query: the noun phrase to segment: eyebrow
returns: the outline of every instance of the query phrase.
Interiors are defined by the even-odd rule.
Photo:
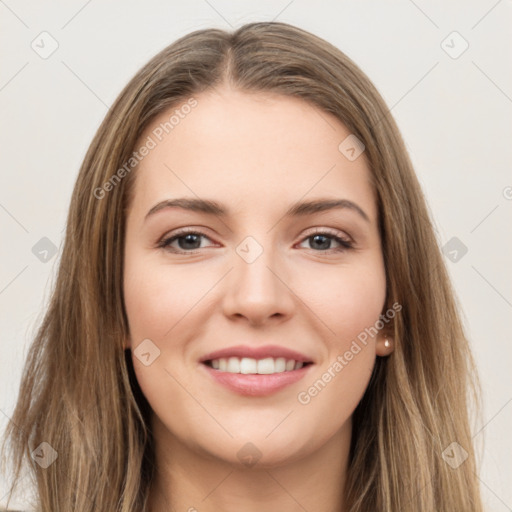
[[[346,199],[318,199],[316,200],[294,203],[286,212],[284,216],[289,217],[304,216],[335,209],[348,209],[355,212],[361,216],[367,222],[371,221],[363,209],[355,203]],[[212,200],[195,198],[177,198],[162,201],[153,206],[146,215],[145,220],[152,215],[164,209],[175,207],[195,212],[205,213],[222,217],[230,216],[230,210],[217,202]]]

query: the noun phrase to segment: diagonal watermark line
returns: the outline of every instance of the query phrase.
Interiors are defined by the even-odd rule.
[[[5,416],[9,423],[13,424],[18,430],[25,433],[26,436],[26,434],[25,430],[15,423],[10,416],[1,409],[0,408],[0,413],[1,413]],[[0,499],[0,505],[2,505],[2,501],[9,495],[10,495],[11,490],[9,489],[5,495]],[[23,476],[21,480],[22,481],[26,480],[29,475],[28,474],[24,476]]]
[[[235,267],[231,267],[213,286],[206,292],[179,320],[168,330],[164,336],[165,337],[167,336],[172,329],[188,315],[193,308],[195,308],[198,303],[202,300],[203,300],[206,295],[229,273]]]
[[[296,297],[314,314],[324,325],[334,336],[337,336],[335,332],[313,311],[292,289],[291,291],[291,288],[267,265],[267,268],[285,285],[292,294]]]
[[[61,28],[61,30],[65,28],[83,9],[93,0],[89,0],[70,18]]]
[[[323,114],[324,114],[324,112],[317,109],[314,110],[314,114],[315,113],[330,127],[334,132],[336,129],[327,119]]]
[[[1,291],[0,289],[0,294],[1,294],[17,279],[28,267],[28,265],[27,265],[8,283]]]
[[[0,412],[7,418],[9,423],[11,423],[19,430],[23,432],[28,438],[27,432],[13,421],[1,408]],[[77,490],[90,501],[94,504],[95,503],[91,497],[81,489],[82,488],[77,487]],[[33,451],[33,448],[29,448],[30,451]],[[23,481],[26,477],[26,476],[22,478]],[[69,480],[69,476],[65,477]],[[31,441],[29,439],[29,445]],[[54,463],[59,463],[55,461]],[[9,494],[9,492],[5,495]]]
[[[204,0],[211,8],[212,9],[227,23],[230,27],[234,28],[232,24],[207,0]]]
[[[297,504],[300,508],[306,512],[308,512],[308,510],[285,488],[271,473],[267,470],[264,471],[283,489]]]
[[[472,30],[482,21],[486,18],[489,13],[502,1],[500,0],[498,0],[483,16],[479,19],[471,29]]]
[[[472,437],[473,440],[477,435],[478,435],[496,418],[503,410],[512,400],[512,398],[511,398],[488,420]]]
[[[327,174],[329,174],[336,165],[337,164],[333,164],[329,170],[322,176],[318,179],[318,181],[314,184],[303,194],[299,200],[299,201],[303,199],[318,183],[324,179]],[[285,217],[283,216],[277,220],[267,232],[268,233],[278,224]]]
[[[26,433],[23,428],[22,428],[17,424],[13,421],[11,417],[1,409],[0,408],[0,413],[1,413],[5,416],[9,423],[13,424],[19,431]],[[10,495],[11,489],[9,489],[5,495],[0,499],[0,505],[2,505],[2,501],[9,495]],[[29,475],[28,474],[23,477],[22,477],[21,481],[22,481],[26,480]],[[11,483],[13,482],[8,482]]]
[[[499,206],[499,204],[485,216],[480,222],[480,223],[475,226],[470,232],[471,233],[472,233],[488,218]]]
[[[399,98],[399,100],[394,103],[387,111],[377,122],[375,126],[379,124],[404,98],[424,80],[433,70],[439,63],[439,61],[437,61],[416,83]]]
[[[78,74],[74,71],[63,61],[61,61],[64,66],[85,86],[106,108],[110,110],[110,107],[98,96],[94,90],[90,88],[88,84],[83,80],[82,80]]]
[[[0,412],[7,418],[8,422],[13,424],[19,430],[23,432],[24,432],[24,429],[22,428],[14,422],[10,416],[1,409],[0,408]]]
[[[178,178],[185,187],[189,189],[191,193],[195,195],[198,199],[202,198],[197,194],[185,183],[181,177],[177,175],[175,171],[168,165],[164,162],[164,166]],[[220,216],[216,215],[216,216],[221,223],[227,228],[229,232],[233,232],[225,222],[224,222]]]
[[[431,478],[429,482],[425,483],[419,490],[415,491],[413,491],[414,493],[412,496],[408,493],[405,497],[409,498],[405,504],[406,505],[413,502],[421,493],[423,493],[424,489],[431,485],[432,485],[432,483],[436,477],[435,473]],[[405,508],[401,510],[407,510],[407,508]],[[411,480],[412,482],[412,477]]]
[[[482,484],[499,500],[502,504],[506,506],[506,507],[509,511],[512,510],[509,505],[502,500],[494,491],[494,490],[490,488],[488,484],[481,479],[479,475],[475,473],[475,475]]]
[[[6,506],[7,504],[4,500],[8,499],[7,498],[11,493],[10,488],[0,499],[0,507]],[[30,476],[31,475],[27,474],[23,476],[18,484],[18,486],[28,480]],[[8,509],[0,508],[0,511],[4,511],[8,512],[12,509]],[[30,487],[30,479],[27,484],[27,488]],[[14,509],[13,512],[15,512]]]
[[[271,431],[267,434],[265,438],[268,438],[283,422],[293,413],[295,409],[294,409],[288,413]]]
[[[231,438],[233,438],[233,435],[214,417],[203,404],[190,393],[166,368],[164,368],[164,370],[170,377],[174,379],[179,386],[202,408]]]
[[[28,29],[29,27],[11,8],[6,4],[4,0],[0,0],[0,3],[4,5],[22,24]]]
[[[512,307],[512,305],[495,287],[478,271],[472,264],[471,266],[490,287],[505,301],[508,305]]]
[[[485,73],[474,61],[472,61],[473,65],[493,84],[508,100],[512,102],[512,98],[511,98],[498,86],[496,82]]]
[[[9,79],[0,89],[1,92],[17,75],[30,63],[28,61]]]
[[[272,20],[272,22],[275,21],[288,7],[296,0],[292,0],[275,16]]]
[[[220,486],[220,485],[224,483],[227,478],[235,471],[233,470],[231,470],[213,489],[201,500],[204,501]]]
[[[439,27],[432,19],[432,18],[427,15],[413,0],[409,0],[429,21],[438,29],[439,29]]]
[[[0,202],[0,207],[14,220],[28,235],[29,231],[11,214]]]

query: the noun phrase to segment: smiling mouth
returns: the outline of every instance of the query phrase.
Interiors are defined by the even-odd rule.
[[[294,360],[281,357],[274,358],[270,357],[259,359],[244,357],[230,357],[228,358],[209,359],[202,363],[216,371],[234,374],[255,375],[269,375],[294,371],[314,363]]]

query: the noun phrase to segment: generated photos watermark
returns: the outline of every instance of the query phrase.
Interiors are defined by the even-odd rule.
[[[198,104],[197,100],[191,96],[188,101],[173,111],[168,120],[159,124],[151,133],[137,150],[133,152],[131,157],[105,182],[101,186],[94,189],[93,194],[95,198],[101,200],[106,196],[106,193],[111,191],[120,183],[123,178],[133,170],[151,151],[177,126]]]
[[[326,386],[330,382],[342,371],[367,344],[369,337],[374,337],[381,330],[395,317],[397,312],[401,311],[402,305],[396,302],[383,314],[381,314],[373,326],[365,328],[352,342],[348,350],[337,356],[335,361],[330,365],[320,378],[315,381],[312,385],[305,390],[298,393],[297,398],[300,404],[305,405],[309,404],[313,398],[317,396]]]

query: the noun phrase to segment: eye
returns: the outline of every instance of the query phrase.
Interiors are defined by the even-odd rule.
[[[331,250],[335,252],[339,252],[351,249],[353,248],[353,243],[350,239],[341,237],[336,234],[326,231],[317,231],[307,236],[302,243],[309,241],[313,249],[321,251],[326,251]],[[333,241],[341,247],[333,248],[332,249],[331,245]]]
[[[158,244],[158,247],[165,249],[171,252],[180,253],[186,253],[193,254],[193,251],[204,248],[201,243],[203,239],[210,240],[205,234],[198,231],[187,230],[183,230],[167,238],[162,239]],[[324,230],[315,232],[304,238],[301,244],[305,242],[310,241],[312,247],[315,251],[322,252],[328,251],[341,252],[353,248],[353,243],[350,239],[342,237],[336,234]],[[331,248],[333,242],[339,245],[339,247]]]
[[[172,252],[190,252],[193,250],[204,248],[201,245],[202,238],[210,240],[205,234],[195,231],[187,231],[185,230],[173,235],[173,236],[163,239],[159,242],[158,247],[166,249]],[[177,242],[178,247],[171,245]]]

